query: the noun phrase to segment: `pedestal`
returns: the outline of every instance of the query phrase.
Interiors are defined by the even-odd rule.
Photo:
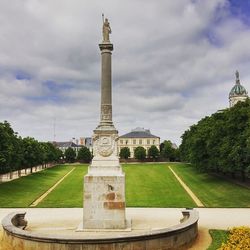
[[[126,229],[125,212],[125,177],[123,173],[119,175],[93,175],[87,174],[84,178],[84,204],[83,225],[83,229]]]
[[[84,200],[83,223],[83,230],[90,229],[126,229],[125,202],[125,176],[119,163],[117,148],[118,133],[113,126],[108,127],[111,129],[106,129],[102,126],[94,130],[93,143],[94,157],[90,166],[89,165],[88,173],[84,178]]]

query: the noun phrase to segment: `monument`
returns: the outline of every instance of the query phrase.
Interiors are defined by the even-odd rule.
[[[139,210],[131,208],[127,210],[128,214],[133,220],[133,225],[127,222],[125,214],[125,176],[119,163],[117,148],[118,132],[115,128],[112,121],[111,66],[111,53],[114,47],[110,42],[109,35],[111,31],[109,23],[107,19],[103,22],[103,41],[99,46],[101,51],[102,63],[101,92],[101,110],[100,123],[94,131],[94,158],[88,170],[88,174],[84,177],[84,203],[83,220],[76,230],[75,220],[72,220],[72,216],[71,212],[63,214],[57,210],[50,211],[49,215],[45,214],[41,210],[41,216],[37,216],[37,212],[33,213],[29,210],[29,218],[28,225],[25,219],[25,212],[14,211],[2,219],[4,250],[16,249],[21,250],[33,250],[48,249],[59,250],[63,249],[67,250],[80,249],[98,250],[109,249],[163,249],[167,250],[188,249],[196,239],[198,234],[198,212],[192,209],[187,209],[182,211],[183,217],[180,222],[173,212],[170,216],[168,209],[164,215],[156,216],[155,211],[149,208],[144,208],[144,213],[140,214]],[[77,211],[73,212],[78,216]],[[79,221],[81,216],[79,213]]]
[[[93,153],[94,157],[91,164],[88,169],[88,173],[84,177],[84,194],[83,225],[83,229],[126,229],[125,208],[125,176],[120,165],[118,155],[118,132],[113,125],[112,116],[112,87],[111,58],[113,49],[113,45],[110,41],[109,34],[110,36],[111,30],[107,17],[103,22],[103,41],[99,45],[101,52],[101,98],[100,123],[94,131],[93,140]]]

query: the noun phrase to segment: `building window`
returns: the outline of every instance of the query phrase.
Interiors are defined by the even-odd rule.
[[[126,140],[126,146],[128,144],[128,140]]]
[[[123,140],[120,140],[120,144],[123,144]]]
[[[150,140],[148,138],[147,140],[147,144],[150,144]]]
[[[155,140],[153,140],[153,144],[155,144]]]
[[[136,144],[136,140],[133,140],[133,144]]]
[[[139,143],[140,144],[142,144],[142,140],[140,138]]]

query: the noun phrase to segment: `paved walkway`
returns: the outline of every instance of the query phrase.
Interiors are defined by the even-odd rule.
[[[0,209],[0,220],[12,211],[26,211],[27,213],[28,227],[35,231],[41,231],[44,233],[49,230],[60,234],[63,230],[72,231],[79,225],[82,220],[82,216],[83,208],[28,208],[24,209]],[[199,223],[199,235],[197,240],[191,249],[194,250],[205,250],[210,244],[211,240],[207,229],[227,229],[236,226],[250,226],[250,208],[244,208],[242,209],[238,208],[234,209],[214,208],[197,208],[200,216]],[[172,226],[170,225],[178,224],[179,219],[182,217],[181,212],[182,208],[126,208],[127,217],[132,218],[132,227],[134,222],[134,230],[147,230],[151,228],[161,228],[167,225]],[[2,228],[0,228],[0,247],[1,245],[1,233]]]
[[[75,170],[75,166],[73,169],[66,174],[56,183],[42,195],[31,204],[30,207],[36,207],[44,198],[58,186],[65,178]]]
[[[185,183],[174,171],[169,165],[168,167],[172,172],[176,178],[185,190],[190,196],[199,208],[200,207],[204,207],[203,203],[199,200],[199,199],[192,191]]]

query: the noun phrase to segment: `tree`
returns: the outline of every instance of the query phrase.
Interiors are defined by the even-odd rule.
[[[66,149],[64,154],[67,162],[71,162],[72,163],[74,162],[76,157],[76,153],[74,149],[70,147]]]
[[[10,175],[12,175],[12,171],[18,170],[19,176],[20,174],[20,170],[22,166],[23,152],[22,141],[21,137],[18,137],[16,132],[13,131],[10,124],[6,121],[2,122],[4,123],[0,123],[0,173],[5,173],[10,172]]]
[[[25,166],[25,168],[30,168],[31,170],[31,174],[33,171],[33,167],[38,165],[41,164],[42,165],[44,152],[43,152],[41,147],[38,141],[33,138],[29,137],[27,137],[23,139],[23,166]]]
[[[234,178],[240,175],[243,181],[249,172],[250,160],[250,100],[248,99],[244,102],[238,102],[235,106],[216,113],[202,119],[196,124],[194,125],[182,135],[182,143],[180,147],[180,152],[181,158],[192,163],[194,165],[200,170],[212,172],[221,172],[224,174],[229,174]]]
[[[148,150],[148,156],[149,158],[153,158],[155,160],[158,158],[160,153],[158,149],[155,145],[152,145]]]
[[[145,148],[144,148],[140,146],[139,146],[135,148],[134,153],[135,158],[141,161],[143,161],[146,157],[146,152]]]
[[[172,142],[169,140],[165,140],[163,143],[162,149],[161,152],[161,157],[167,159],[169,159],[171,161],[175,161],[176,156],[175,154],[175,150],[172,145]]]
[[[87,147],[83,146],[85,147],[81,147],[79,151],[78,150],[77,160],[81,161],[79,162],[89,163],[91,161],[92,157],[90,150]]]
[[[128,159],[130,156],[130,149],[128,147],[125,147],[121,148],[121,149],[119,154],[120,158],[124,159]]]

